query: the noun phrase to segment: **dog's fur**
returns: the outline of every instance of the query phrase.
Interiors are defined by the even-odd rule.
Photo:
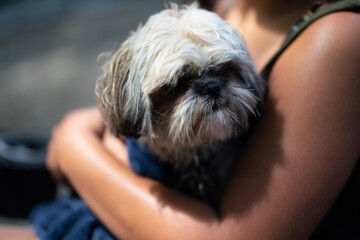
[[[103,67],[103,74],[98,80],[96,90],[99,106],[102,111],[106,124],[113,134],[139,138],[149,146],[150,151],[158,156],[160,160],[173,162],[179,165],[185,165],[197,158],[197,154],[205,149],[216,149],[218,144],[213,144],[242,134],[249,127],[249,117],[256,114],[256,107],[259,101],[263,97],[265,88],[264,81],[256,74],[254,65],[244,43],[235,29],[230,26],[214,13],[200,9],[195,5],[179,7],[173,3],[170,8],[150,17],[147,23],[136,31],[121,45],[119,49]],[[200,154],[206,158],[207,154]]]
[[[174,3],[171,8],[152,16],[145,25],[135,32],[122,44],[120,48],[103,67],[103,74],[98,81],[96,91],[99,105],[102,110],[107,126],[115,135],[121,134],[131,137],[141,137],[162,160],[186,162],[194,149],[201,148],[215,141],[225,140],[235,135],[241,134],[248,126],[249,115],[255,114],[255,108],[264,91],[264,83],[255,72],[254,65],[250,58],[245,45],[239,36],[237,31],[226,23],[215,14],[198,8],[194,5],[184,7],[180,9]]]

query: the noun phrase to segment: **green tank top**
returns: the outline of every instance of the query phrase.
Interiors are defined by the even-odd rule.
[[[360,159],[356,165],[350,178],[334,204],[328,212],[326,216],[315,230],[309,239],[323,240],[334,239],[360,239]],[[360,1],[356,0],[344,0],[331,3],[326,7],[318,11],[314,10],[311,11],[300,20],[299,23],[292,27],[290,32],[280,48],[267,64],[262,71],[262,75],[267,80],[273,67],[277,60],[287,48],[309,25],[325,15],[341,11],[345,11],[360,12]]]

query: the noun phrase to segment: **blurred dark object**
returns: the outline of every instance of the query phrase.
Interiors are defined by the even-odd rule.
[[[207,10],[213,10],[216,2],[218,1],[216,0],[199,0],[196,2],[198,2],[201,8],[203,8]],[[186,3],[184,4],[189,4],[195,2],[195,0],[183,0],[180,2]]]
[[[54,198],[56,193],[56,184],[52,179],[45,167],[46,148],[48,139],[46,136],[39,136],[25,135],[17,133],[4,132],[0,134],[0,192],[1,196],[0,201],[0,215],[17,218],[26,218],[29,212],[34,205],[40,202],[46,201]]]

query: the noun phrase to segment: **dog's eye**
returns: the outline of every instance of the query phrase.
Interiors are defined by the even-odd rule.
[[[224,78],[228,80],[232,80],[237,81],[244,83],[245,81],[242,75],[240,70],[231,66],[224,66],[224,67],[220,69],[218,73],[217,72],[218,77]]]
[[[237,74],[233,71],[224,71],[221,73],[221,77],[227,78],[230,79],[234,79],[239,78],[238,74]]]
[[[192,76],[186,75],[184,76],[183,76],[178,79],[177,84],[173,87],[173,91],[177,92],[181,92],[189,88],[191,84],[193,79],[195,79]]]

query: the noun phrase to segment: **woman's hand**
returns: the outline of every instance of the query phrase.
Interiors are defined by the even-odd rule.
[[[69,154],[73,154],[70,147],[74,145],[79,138],[83,138],[90,134],[96,137],[101,142],[104,129],[103,120],[98,110],[95,108],[89,108],[81,109],[68,113],[61,121],[58,125],[54,127],[48,147],[48,152],[46,166],[56,180],[63,183],[67,183],[62,167],[62,161],[69,158],[65,157]],[[105,142],[112,146],[108,149],[114,149],[114,139],[110,140],[108,136]]]

